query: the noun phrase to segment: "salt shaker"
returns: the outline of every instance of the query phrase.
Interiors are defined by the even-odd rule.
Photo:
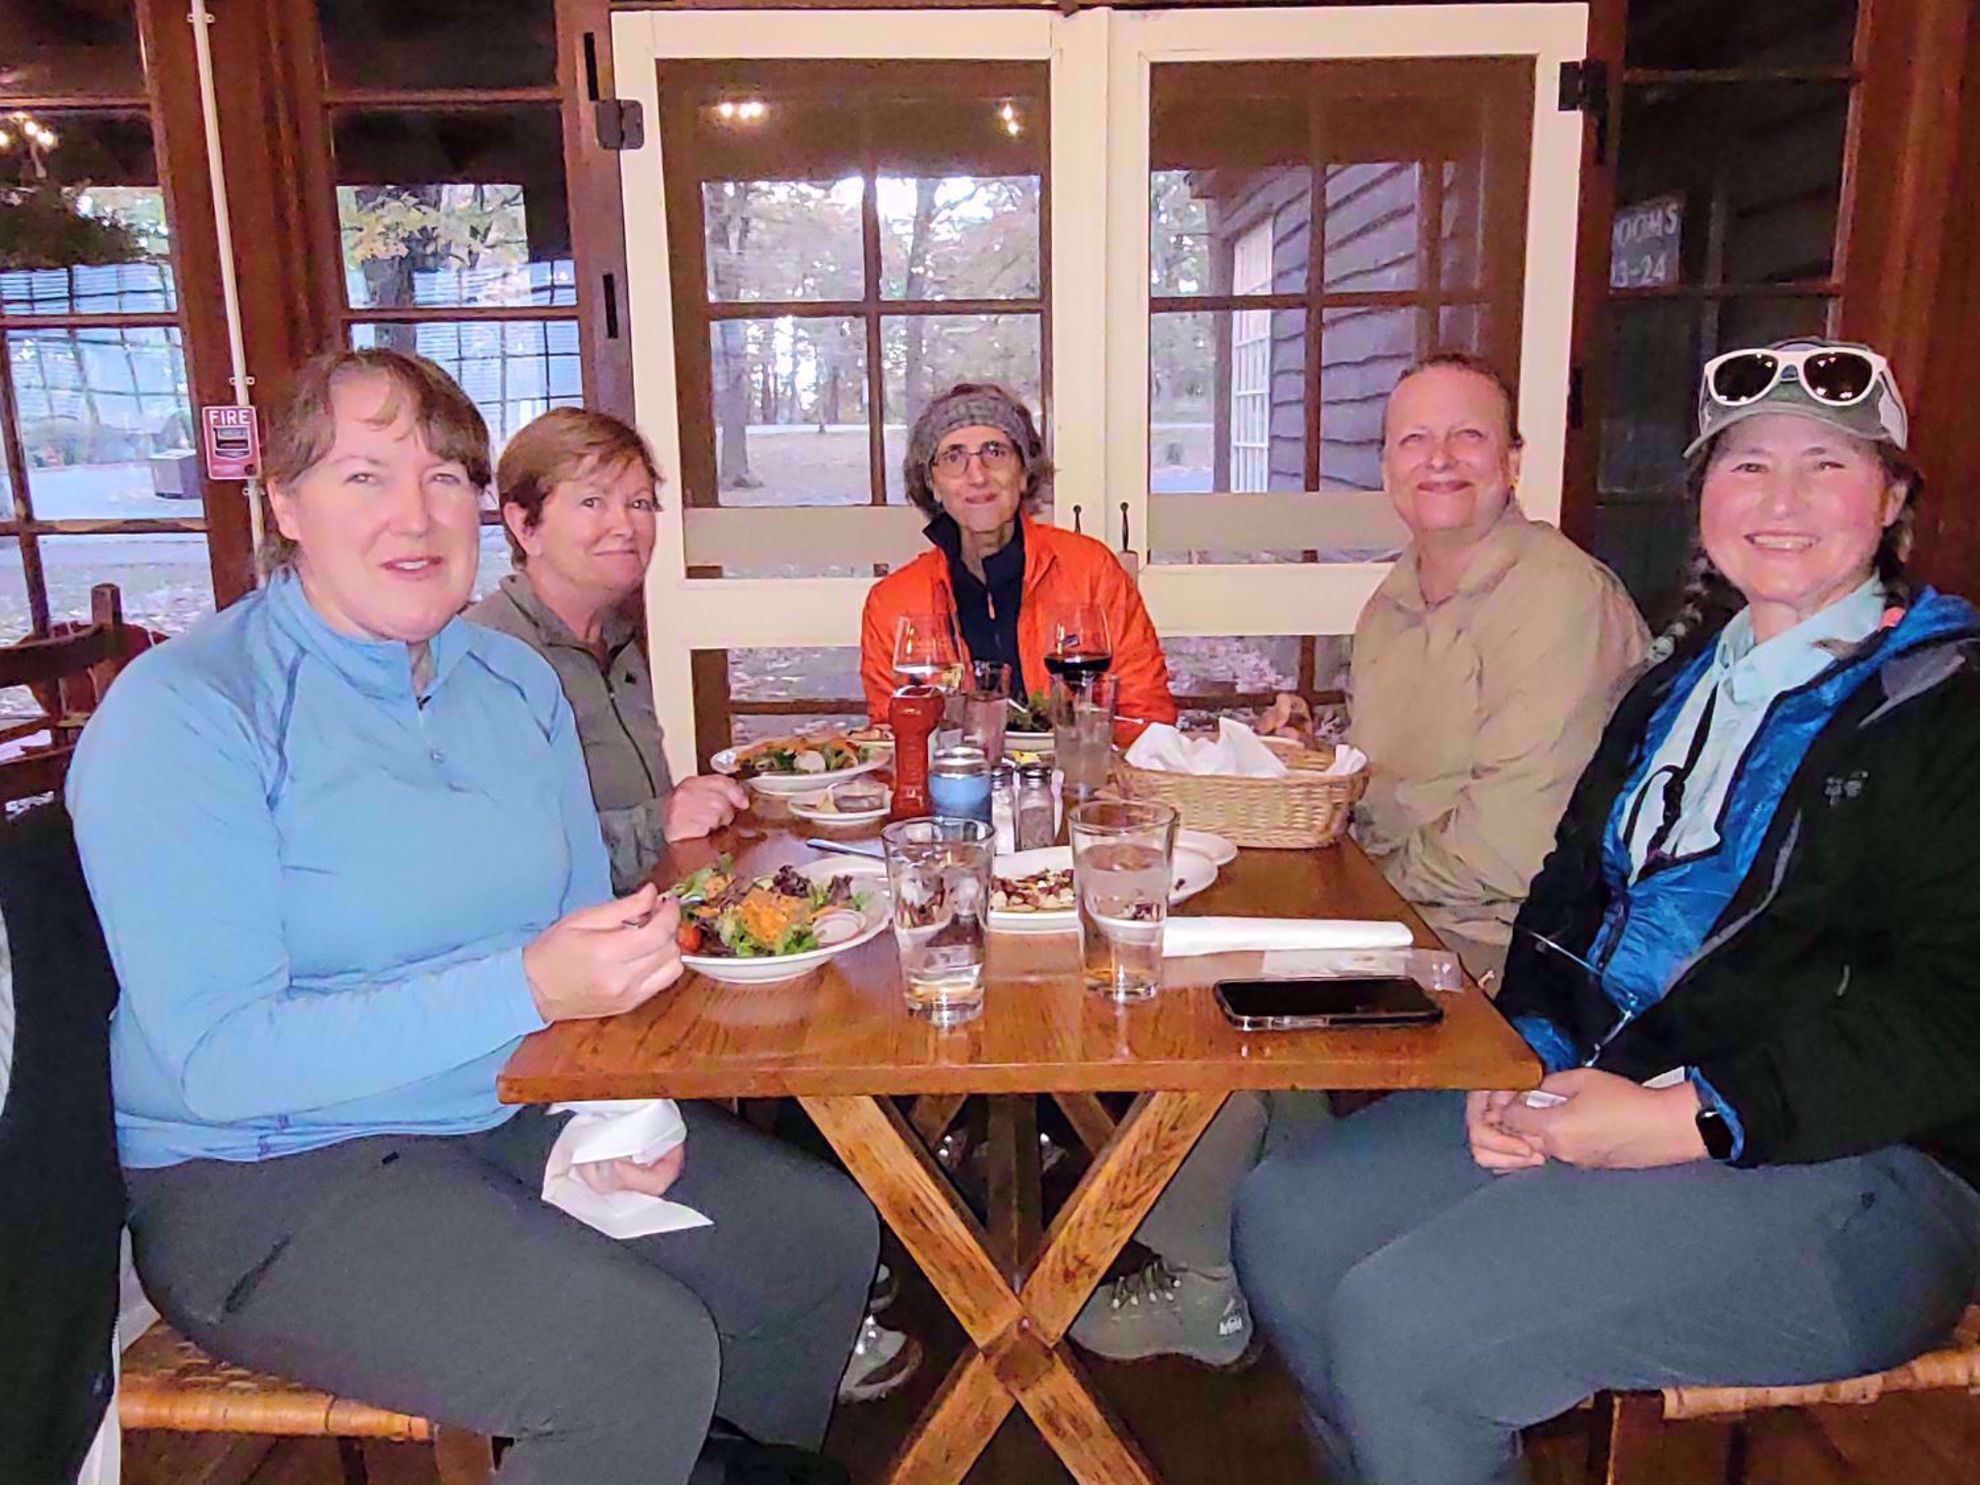
[[[1048,847],[1054,844],[1056,835],[1056,802],[1053,784],[1053,769],[1049,763],[1027,763],[1019,768],[1015,812],[1015,848],[1021,851]]]

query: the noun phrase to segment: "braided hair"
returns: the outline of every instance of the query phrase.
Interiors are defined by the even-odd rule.
[[[1695,532],[1685,581],[1676,610],[1651,646],[1650,663],[1662,663],[1699,633],[1719,628],[1744,606],[1746,599],[1713,563],[1698,532],[1698,515],[1705,479],[1720,438],[1715,436],[1689,463],[1685,484]],[[1903,486],[1904,494],[1898,515],[1885,527],[1873,557],[1873,572],[1883,589],[1888,607],[1909,608],[1914,590],[1907,568],[1913,543],[1916,510],[1924,488],[1923,474],[1908,453],[1894,444],[1879,440],[1873,446],[1887,482]]]

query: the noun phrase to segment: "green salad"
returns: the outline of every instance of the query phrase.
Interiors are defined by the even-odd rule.
[[[683,879],[672,891],[682,907],[678,943],[684,954],[743,958],[797,955],[820,948],[816,925],[829,912],[842,909],[864,912],[866,896],[853,890],[850,876],[837,875],[818,883],[788,864],[771,874],[745,879],[734,874],[732,859],[725,855]]]

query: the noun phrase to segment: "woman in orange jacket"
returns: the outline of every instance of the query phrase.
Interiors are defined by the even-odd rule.
[[[871,717],[884,720],[894,684],[892,664],[897,623],[907,614],[952,612],[969,660],[1001,661],[1012,666],[1014,697],[1046,689],[1044,662],[1055,616],[1077,605],[1097,605],[1106,615],[1114,647],[1110,673],[1119,679],[1118,716],[1130,727],[1178,719],[1159,639],[1133,582],[1111,550],[1098,540],[1032,520],[1027,512],[1051,474],[1030,410],[1001,386],[963,382],[929,402],[911,431],[904,469],[907,497],[931,517],[925,533],[935,548],[875,584],[864,607],[860,677]]]

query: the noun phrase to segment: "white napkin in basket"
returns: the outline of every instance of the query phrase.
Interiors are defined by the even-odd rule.
[[[713,1224],[709,1218],[685,1205],[634,1191],[599,1193],[571,1169],[576,1164],[627,1157],[647,1165],[681,1144],[687,1138],[684,1121],[675,1102],[667,1099],[585,1101],[553,1104],[550,1113],[574,1113],[553,1145],[544,1170],[542,1199],[611,1237],[622,1239]]]
[[[1146,729],[1125,754],[1125,761],[1134,767],[1178,773],[1279,779],[1291,772],[1284,760],[1246,724],[1223,717],[1216,739],[1186,736],[1168,724],[1155,724]],[[1358,750],[1344,744],[1337,747],[1324,776],[1345,776],[1365,767],[1368,759]]]
[[[1290,772],[1285,763],[1246,725],[1227,718],[1220,719],[1217,739],[1184,736],[1174,725],[1156,724],[1146,728],[1125,753],[1125,762],[1137,768],[1201,775],[1220,775],[1278,779]]]
[[[1173,958],[1246,951],[1326,950],[1406,948],[1414,941],[1410,928],[1403,923],[1389,920],[1344,920],[1171,916],[1166,921],[1163,939],[1164,956]]]

